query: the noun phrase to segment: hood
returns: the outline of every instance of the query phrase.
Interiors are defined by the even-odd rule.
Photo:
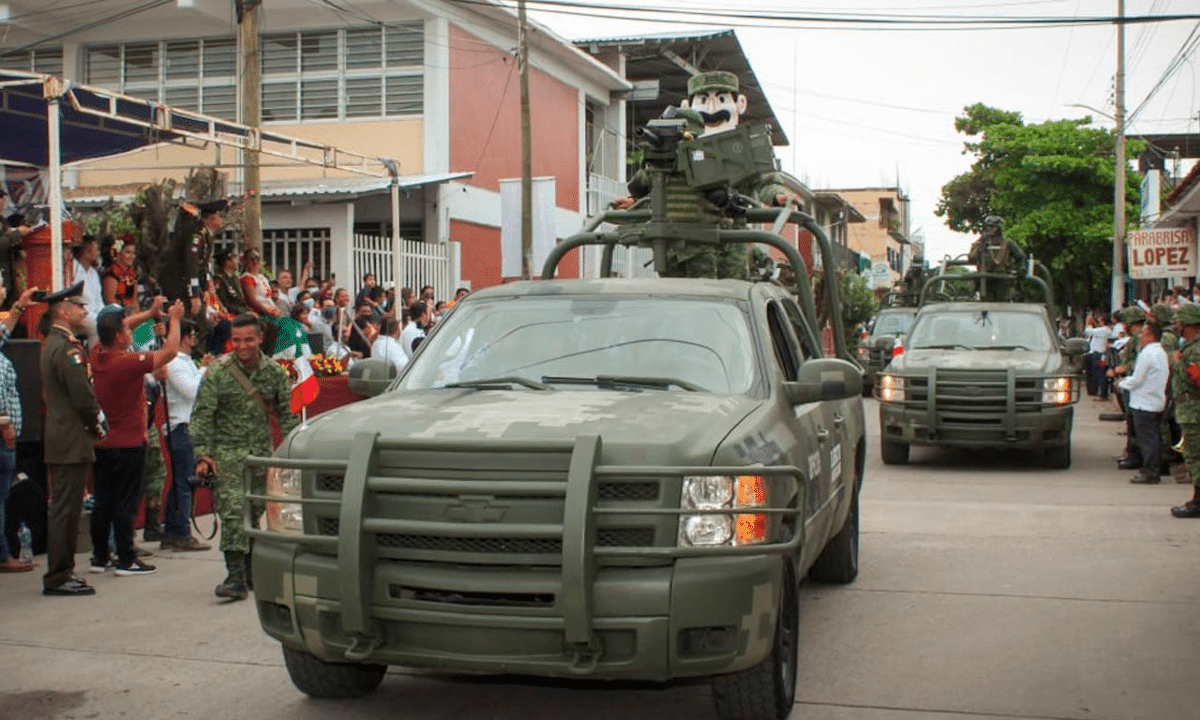
[[[891,369],[900,372],[916,372],[927,369],[998,370],[1014,369],[1018,372],[1052,374],[1061,366],[1062,360],[1058,351],[994,350],[956,350],[942,349],[916,350],[908,349],[902,355],[892,360]]]
[[[573,441],[578,435],[600,435],[605,462],[692,464],[707,464],[716,448],[733,427],[765,401],[738,396],[721,396],[695,392],[580,390],[559,391],[442,389],[401,393],[391,393],[322,415],[291,435],[287,455],[302,458],[345,457],[353,436],[361,431],[379,432],[382,439],[455,441]]]

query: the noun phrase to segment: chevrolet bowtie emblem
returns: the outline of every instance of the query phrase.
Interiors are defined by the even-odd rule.
[[[492,523],[502,521],[509,506],[494,503],[495,498],[490,496],[462,496],[459,502],[446,508],[445,519],[450,521],[468,523]]]

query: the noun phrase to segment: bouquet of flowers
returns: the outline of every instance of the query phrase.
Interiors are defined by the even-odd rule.
[[[331,376],[343,374],[346,369],[343,363],[337,358],[331,355],[325,354],[313,355],[309,359],[314,374],[318,376]]]
[[[277,358],[275,361],[287,371],[290,380],[295,383],[299,378],[299,374],[292,359],[284,358]]]

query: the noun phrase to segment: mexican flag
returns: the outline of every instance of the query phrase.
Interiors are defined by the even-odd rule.
[[[298,373],[298,378],[292,387],[290,399],[290,408],[293,413],[297,413],[312,402],[319,395],[319,384],[307,357],[302,356],[295,359],[294,366]]]

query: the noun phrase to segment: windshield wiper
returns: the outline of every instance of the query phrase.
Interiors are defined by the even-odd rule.
[[[962,344],[935,344],[931,345],[914,346],[909,349],[913,350],[934,349],[963,349],[967,350],[976,349]]]
[[[1031,348],[1024,345],[1015,344],[1017,345],[1003,345],[989,346],[983,349],[996,350],[1031,350]]]
[[[648,388],[665,390],[674,385],[688,391],[705,391],[705,389],[690,382],[674,378],[600,375],[595,377],[551,376],[545,376],[541,378],[542,382],[552,384],[577,385],[593,385],[605,389],[615,389],[620,387]]]
[[[542,390],[552,390],[553,388],[544,382],[540,382],[530,379],[517,376],[506,376],[502,377],[458,382],[446,384],[442,387],[449,388],[490,389],[510,389],[514,385],[520,385],[531,389]]]

